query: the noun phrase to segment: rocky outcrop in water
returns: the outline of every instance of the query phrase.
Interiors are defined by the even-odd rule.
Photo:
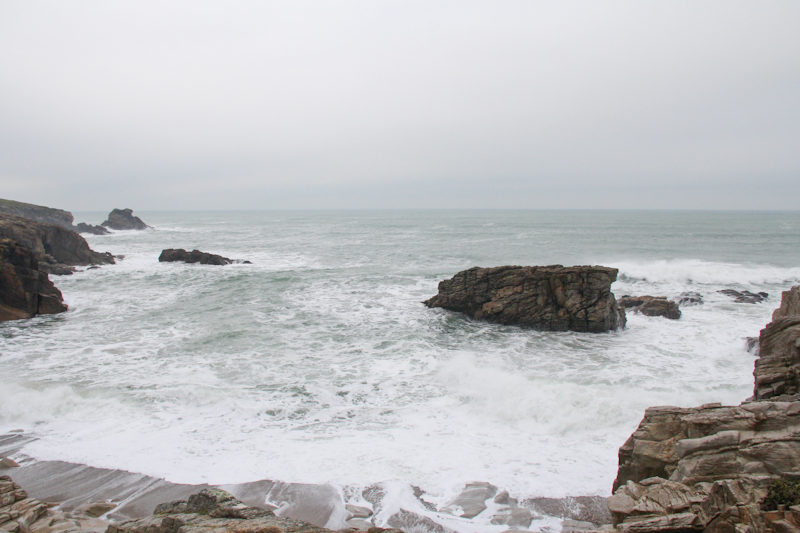
[[[767,495],[775,493],[776,480],[792,480],[800,478],[800,394],[797,371],[800,366],[800,316],[795,314],[800,307],[800,290],[796,287],[783,293],[782,307],[775,312],[773,321],[762,330],[759,339],[759,356],[755,370],[755,397],[737,406],[706,405],[694,408],[656,407],[648,409],[640,426],[620,449],[618,475],[614,485],[614,495],[607,501],[614,521],[621,533],[675,532],[702,531],[713,533],[797,533],[800,529],[800,509],[773,508],[764,502]]]
[[[750,304],[760,303],[767,299],[769,295],[765,292],[754,293],[745,290],[741,292],[731,289],[726,289],[718,291],[718,292],[734,299],[735,303],[752,303]]]
[[[109,524],[105,521],[97,519],[100,514],[92,514],[103,508],[101,503],[89,506],[74,513],[66,513],[52,510],[48,505],[40,501],[29,497],[26,491],[12,480],[10,476],[0,475],[0,530],[4,533],[101,533],[105,532]]]
[[[39,270],[37,259],[30,250],[15,242],[8,239],[0,239],[0,322],[10,320],[30,318],[40,314],[53,314],[62,312],[67,310],[67,306],[63,302],[62,294],[53,284],[46,273]]]
[[[110,525],[106,533],[188,533],[192,532],[227,533],[324,533],[331,531],[305,522],[277,516],[270,510],[254,507],[249,507],[225,491],[218,489],[206,489],[197,494],[190,496],[187,501],[177,501],[157,506],[153,516]],[[391,532],[398,533],[399,530],[372,528],[371,533]]]
[[[546,266],[506,266],[491,268],[476,267],[460,272],[450,279],[439,283],[439,294],[422,303],[431,308],[439,307],[464,313],[473,318],[501,324],[510,324],[551,331],[605,332],[625,327],[625,311],[619,308],[610,287],[617,277],[617,269],[598,266],[586,266],[564,267],[560,265]]]
[[[56,224],[38,222],[28,218],[8,214],[0,213],[0,238],[8,238],[21,244],[32,251],[38,261],[39,269],[52,274],[69,274],[74,270],[72,266],[80,266],[110,264],[115,264],[114,257],[109,253],[99,253],[91,250],[85,239],[76,233]]]
[[[139,218],[132,214],[132,210],[128,208],[124,209],[119,209],[115,208],[108,214],[108,219],[101,224],[103,226],[115,230],[143,230],[149,227]]]
[[[662,316],[669,319],[679,319],[681,316],[681,312],[677,303],[666,299],[666,297],[642,296],[626,296],[620,298],[617,302],[619,307],[632,310],[640,313],[646,316]]]
[[[175,262],[196,263],[208,265],[219,265],[219,266],[237,263],[251,264],[250,261],[235,260],[218,255],[202,252],[196,249],[189,252],[183,249],[164,249],[160,255],[158,260],[161,262]]]

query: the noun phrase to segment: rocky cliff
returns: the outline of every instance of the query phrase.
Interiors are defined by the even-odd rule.
[[[52,314],[66,311],[67,307],[63,302],[62,294],[49,279],[47,274],[38,269],[38,261],[32,252],[18,243],[7,239],[0,239],[0,322],[10,320],[30,318],[39,314]]]
[[[56,224],[38,222],[28,218],[8,214],[0,213],[0,238],[8,238],[21,244],[32,251],[38,261],[40,270],[55,274],[67,274],[72,272],[72,266],[88,265],[115,264],[114,257],[109,253],[99,253],[91,250],[85,239],[76,233]]]
[[[767,531],[794,533],[800,531],[800,507],[791,507],[800,503],[800,483],[793,490],[798,493],[791,497],[775,496],[779,488],[800,478],[800,397],[798,393],[797,370],[800,365],[800,318],[796,313],[800,306],[800,291],[797,287],[783,293],[783,301],[772,322],[763,329],[759,338],[760,351],[755,370],[755,396],[739,406],[728,407],[715,403],[694,408],[656,407],[648,409],[640,426],[620,449],[618,476],[614,484],[614,495],[607,501],[615,523],[622,532],[704,531],[714,533],[761,533]],[[783,508],[777,507],[783,497]]]
[[[9,200],[0,199],[0,213],[4,213],[23,217],[45,223],[55,224],[67,229],[73,229],[73,214],[68,211]]]
[[[502,324],[511,324],[552,331],[605,332],[625,327],[625,312],[618,307],[610,287],[617,277],[617,269],[598,266],[586,266],[564,267],[560,265],[546,266],[506,266],[491,268],[476,267],[460,272],[450,279],[439,283],[439,294],[423,303],[429,307],[438,307],[464,313],[474,318]]]

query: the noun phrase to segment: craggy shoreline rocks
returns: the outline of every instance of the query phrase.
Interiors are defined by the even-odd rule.
[[[143,230],[148,228],[149,226],[143,222],[140,218],[133,215],[131,208],[121,209],[114,208],[109,214],[107,220],[100,225],[115,230]]]
[[[94,505],[88,505],[74,513],[68,513],[52,510],[51,505],[29,497],[26,491],[6,475],[0,475],[0,530],[4,533],[104,533],[107,529],[110,523],[98,519],[105,511],[113,508],[99,502]]]
[[[781,306],[773,315],[773,321],[762,330],[759,339],[759,357],[755,366],[755,395],[739,406],[705,405],[696,408],[650,407],[638,428],[619,451],[619,467],[613,495],[607,502],[615,524],[621,533],[679,532],[702,531],[709,533],[800,533],[800,507],[769,509],[761,506],[776,480],[800,480],[800,393],[798,379],[800,360],[800,288],[784,292]]]
[[[174,262],[197,263],[207,265],[216,265],[221,266],[235,263],[252,264],[248,261],[236,260],[214,254],[199,251],[195,249],[190,252],[183,249],[163,249],[158,259],[161,262]]]
[[[39,270],[38,260],[30,250],[20,244],[9,239],[0,239],[0,322],[11,320],[30,318],[40,314],[53,314],[67,311],[67,305],[63,303],[63,298],[61,293],[50,280],[46,272]]]
[[[474,318],[502,324],[511,324],[549,331],[606,332],[625,327],[625,314],[623,309],[619,308],[610,287],[617,277],[618,269],[596,266],[584,266],[564,267],[560,265],[546,266],[506,266],[491,268],[475,267],[458,273],[452,278],[439,283],[437,295],[422,303],[431,308],[438,307],[464,313]]]
[[[32,251],[39,263],[39,269],[52,274],[71,274],[74,270],[73,266],[81,266],[111,264],[115,263],[113,255],[109,253],[100,253],[93,251],[83,237],[72,231],[56,224],[39,222],[28,218],[4,213],[0,213],[0,238],[8,238],[21,244]]]
[[[74,218],[71,212],[59,209],[42,206],[9,200],[0,199],[0,212],[24,217],[38,222],[55,224],[78,233],[90,233],[100,235],[110,234],[104,227],[90,225],[82,222],[73,226]]]

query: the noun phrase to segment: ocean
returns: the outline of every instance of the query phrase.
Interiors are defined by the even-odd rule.
[[[471,481],[488,481],[516,498],[609,495],[616,474],[618,449],[635,429],[649,405],[738,404],[752,394],[754,354],[746,350],[746,338],[758,335],[780,302],[780,292],[800,282],[800,212],[590,211],[271,211],[267,212],[136,212],[152,229],[85,237],[93,249],[125,256],[114,265],[53,278],[70,307],[68,313],[0,324],[0,434],[19,428],[39,438],[22,450],[28,456],[138,472],[180,483],[240,483],[264,479],[332,485],[348,495],[379,481],[420,487],[431,501],[445,503]],[[472,266],[527,265],[603,265],[620,269],[613,293],[675,297],[686,291],[701,293],[704,304],[684,307],[679,321],[628,313],[627,330],[605,334],[542,332],[485,323],[420,303],[436,293],[438,282]],[[157,262],[162,248],[195,249],[253,262],[220,267]],[[770,293],[761,304],[735,303],[722,289]],[[98,224],[106,213],[75,213],[76,220]]]

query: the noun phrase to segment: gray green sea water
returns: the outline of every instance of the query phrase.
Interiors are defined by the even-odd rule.
[[[471,481],[488,481],[518,497],[609,494],[616,473],[617,451],[651,405],[737,404],[751,395],[754,354],[745,351],[745,337],[756,336],[780,301],[780,292],[800,282],[800,212],[516,211],[273,211],[269,212],[136,212],[152,229],[86,237],[93,249],[126,256],[118,264],[54,279],[71,309],[65,314],[0,324],[0,432],[19,428],[40,437],[23,451],[30,456],[140,472],[186,483],[235,483],[265,479],[359,487],[384,480],[418,486],[443,502]],[[683,308],[680,321],[629,314],[627,330],[608,334],[548,333],[472,321],[458,314],[425,308],[420,302],[436,293],[438,282],[468,267],[505,265],[598,264],[620,268],[615,294],[676,296],[688,290],[703,294],[704,304]],[[163,248],[195,248],[253,262],[222,267],[158,263]],[[771,294],[764,304],[740,304],[716,291],[729,288]],[[99,224],[105,213],[76,213],[76,220]]]

